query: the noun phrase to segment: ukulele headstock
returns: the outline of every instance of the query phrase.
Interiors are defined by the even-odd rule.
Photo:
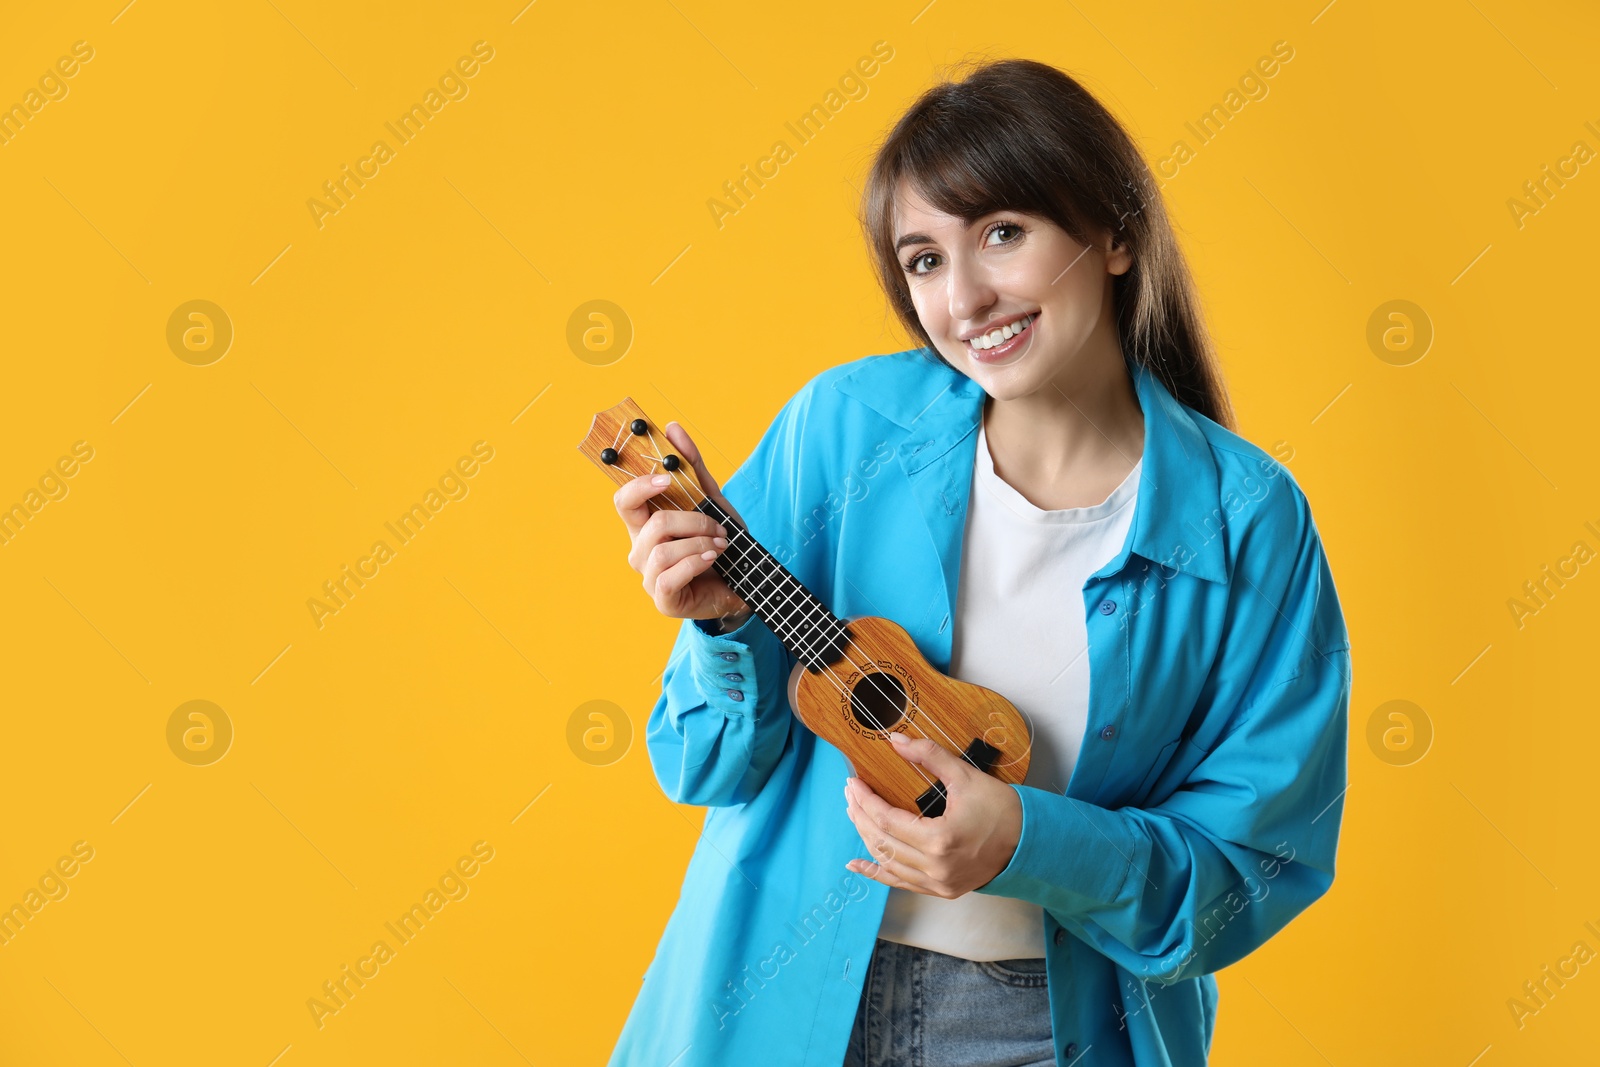
[[[666,501],[683,510],[696,510],[697,501],[706,498],[690,463],[675,451],[662,426],[654,423],[630,396],[613,407],[595,414],[590,429],[578,446],[579,451],[597,465],[618,485],[623,485],[642,475],[668,472],[674,476],[674,483],[653,499]]]

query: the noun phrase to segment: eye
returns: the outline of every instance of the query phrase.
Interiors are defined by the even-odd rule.
[[[995,223],[986,233],[986,244],[994,243],[999,244],[1013,243],[1025,232],[1019,223],[1003,220]],[[1011,231],[1015,236],[996,242],[991,242],[987,239],[1002,231]]]
[[[984,233],[984,246],[1000,245],[1016,243],[1026,232],[1020,224],[1009,220],[997,220]],[[918,275],[927,274],[937,267],[940,256],[936,253],[924,252],[917,254],[903,263],[903,269],[909,274]],[[1003,230],[1013,235],[994,242],[989,239]],[[930,265],[926,265],[929,260],[935,261]]]

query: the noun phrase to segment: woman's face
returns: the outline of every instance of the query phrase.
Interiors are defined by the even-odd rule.
[[[1111,300],[1111,275],[1124,273],[1131,265],[1131,256],[1122,244],[1108,256],[1101,247],[1082,245],[1049,219],[1013,211],[999,211],[967,224],[932,207],[903,181],[896,198],[896,249],[919,319],[941,356],[998,400],[1012,399],[1055,385],[1068,386],[1085,375],[1120,369],[1121,354]]]

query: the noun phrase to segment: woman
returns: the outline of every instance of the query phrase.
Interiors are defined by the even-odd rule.
[[[1124,129],[1073,79],[1046,65],[1014,59],[928,90],[900,120],[878,152],[864,196],[863,224],[886,294],[920,349],[853,360],[820,373],[787,402],[750,457],[719,490],[681,426],[665,430],[710,493],[838,616],[877,615],[903,624],[933,667],[1005,694],[1031,721],[1032,757],[1025,785],[1005,785],[924,738],[895,743],[897,753],[947,783],[947,810],[931,820],[895,808],[851,777],[843,754],[794,720],[784,689],[796,658],[711,569],[727,532],[701,513],[649,510],[661,487],[644,475],[615,494],[633,544],[628,558],[661,612],[684,620],[645,734],[652,767],[670,799],[710,808],[678,902],[610,1063],[897,1066],[1204,1064],[1218,1005],[1214,972],[1251,952],[1330,887],[1342,810],[1350,675],[1349,637],[1307,500],[1281,465],[1235,433],[1229,404],[1157,186]]]

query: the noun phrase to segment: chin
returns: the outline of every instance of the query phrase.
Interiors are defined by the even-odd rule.
[[[979,381],[986,394],[994,400],[1003,402],[1019,399],[1037,391],[1037,389],[1028,383],[1020,382],[1013,380],[1007,380],[997,383]]]

